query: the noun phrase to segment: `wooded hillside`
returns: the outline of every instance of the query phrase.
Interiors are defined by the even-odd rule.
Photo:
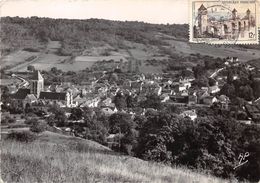
[[[179,39],[188,39],[188,25],[159,25],[140,22],[126,22],[103,20],[98,19],[78,20],[58,19],[31,17],[33,18],[5,17],[1,19],[1,33],[2,43],[4,44],[3,53],[7,53],[16,49],[30,47],[37,47],[39,48],[49,40],[60,41],[62,42],[62,48],[60,51],[61,54],[68,55],[83,51],[86,47],[97,43],[103,42],[120,47],[123,40],[127,40],[145,44],[157,45],[164,44],[159,40],[153,37],[151,33],[155,31],[171,35]]]

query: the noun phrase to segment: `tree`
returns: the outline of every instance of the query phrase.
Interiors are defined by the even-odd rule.
[[[201,76],[205,73],[205,68],[203,66],[199,65],[195,66],[197,67],[193,67],[193,70],[195,78],[199,78]]]
[[[229,97],[230,98],[234,98],[236,96],[236,92],[235,88],[233,84],[228,84],[226,83],[221,89],[220,93]]]
[[[136,106],[137,105],[136,102],[136,98],[135,98],[131,95],[127,94],[126,97],[126,104],[128,108],[132,108]]]
[[[154,94],[147,96],[147,99],[140,104],[142,108],[149,108],[158,109],[158,110],[162,109],[162,104],[159,96],[155,94]]]
[[[33,65],[29,65],[27,68],[28,71],[35,71],[36,70],[34,66]]]
[[[74,120],[78,120],[82,119],[83,115],[83,112],[81,108],[72,108],[70,117],[69,118],[69,119]]]
[[[7,124],[14,123],[16,120],[10,116],[8,115],[9,116],[5,116],[5,117],[1,119],[1,124]]]
[[[137,148],[138,140],[137,141],[139,134],[137,133],[139,132],[134,129],[132,129],[125,134],[124,135],[120,141],[120,147],[121,147],[120,151],[128,154],[129,155],[134,155],[135,148]]]
[[[253,91],[251,87],[249,86],[251,85],[247,85],[243,86],[240,86],[238,92],[238,96],[245,99],[245,100],[250,101],[254,99]]]
[[[212,78],[209,78],[208,82],[209,84],[209,86],[213,86],[216,85],[216,80]]]
[[[121,133],[125,134],[135,127],[135,124],[130,115],[126,113],[114,113],[116,114],[112,114],[109,119],[109,132],[112,133]]]
[[[49,116],[47,120],[49,125],[51,126],[55,125],[59,127],[65,126],[67,122],[67,116],[65,115],[65,111],[59,107],[57,106],[52,106],[54,107],[50,108],[50,110],[53,114],[50,116]]]
[[[254,79],[252,83],[252,90],[253,88],[255,98],[259,98],[260,96],[260,79]]]
[[[27,103],[25,106],[25,109],[24,110],[26,114],[31,113],[33,111],[30,104]]]
[[[108,80],[109,80],[109,83],[113,83],[118,81],[118,75],[115,73],[111,73]]]
[[[47,125],[43,122],[40,122],[36,120],[36,121],[33,122],[30,127],[30,131],[37,133],[41,133],[45,131],[47,129]]]
[[[144,124],[146,123],[147,119],[145,116],[139,115],[135,115],[134,122],[136,125],[136,129],[138,130],[142,129]]]
[[[209,85],[209,80],[207,76],[203,75],[198,77],[197,77],[195,81],[194,80],[194,85],[198,86],[199,88],[204,87],[208,87]]]
[[[114,100],[115,105],[118,110],[122,110],[122,109],[126,108],[127,104],[126,102],[126,98],[124,94],[120,92],[118,92],[115,97]]]
[[[86,139],[88,139],[93,140],[102,144],[104,144],[106,142],[106,138],[108,133],[108,130],[106,126],[106,121],[99,120],[95,118],[89,118],[85,118],[84,125],[83,129],[82,127],[80,128],[84,130],[80,133],[82,133]]]

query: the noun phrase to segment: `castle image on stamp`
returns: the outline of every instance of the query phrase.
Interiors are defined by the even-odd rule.
[[[195,43],[223,44],[259,44],[258,27],[259,20],[258,13],[259,5],[257,1],[251,0],[238,0],[234,1],[224,0],[190,0],[190,42]]]

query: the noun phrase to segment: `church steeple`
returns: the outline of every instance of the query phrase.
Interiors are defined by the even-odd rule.
[[[233,19],[237,19],[237,10],[234,8],[232,12],[232,17]]]
[[[33,74],[33,75],[30,81],[30,93],[35,95],[38,98],[40,94],[41,90],[42,92],[44,88],[44,79],[41,74],[37,69]]]

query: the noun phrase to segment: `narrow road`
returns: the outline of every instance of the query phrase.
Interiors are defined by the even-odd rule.
[[[221,68],[215,71],[210,77],[211,78],[213,78],[213,80],[215,76],[221,71],[225,69],[224,67],[222,68]]]
[[[15,77],[23,82],[19,84],[19,88],[21,88],[29,86],[29,82],[22,77],[20,76],[18,76],[14,74],[13,77]]]

